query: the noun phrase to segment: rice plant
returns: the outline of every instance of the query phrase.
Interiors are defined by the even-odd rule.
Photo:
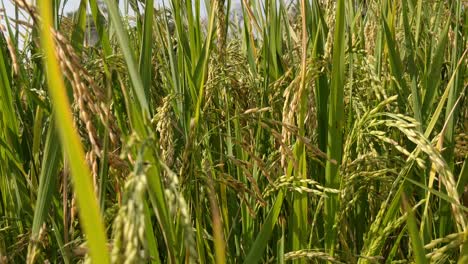
[[[403,1],[377,0],[224,0],[114,1],[80,0],[77,12],[64,13],[65,0],[12,0],[14,12],[7,12],[3,0],[0,13],[0,263],[419,263],[468,263],[468,109],[466,90],[468,83],[468,6],[466,1],[415,0]]]

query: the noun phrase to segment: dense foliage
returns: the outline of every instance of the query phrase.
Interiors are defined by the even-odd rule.
[[[468,263],[468,138],[467,69],[468,7],[465,1],[415,0],[401,1],[379,0],[243,0],[237,5],[229,0],[165,1],[169,5],[153,8],[155,1],[126,0],[122,11],[116,1],[81,0],[78,12],[62,16],[64,1],[39,0],[36,7],[23,0],[15,0],[16,14],[8,17],[4,9],[0,37],[0,263],[67,263],[92,261],[96,263],[285,263]]]

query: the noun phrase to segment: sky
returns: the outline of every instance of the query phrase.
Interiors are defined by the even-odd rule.
[[[0,9],[6,8],[5,9],[8,17],[15,17],[15,7],[12,0],[0,0]],[[81,1],[82,0],[62,0],[62,2],[66,3],[63,9],[63,15],[73,11],[77,10]],[[154,0],[156,6],[162,6],[163,2],[168,6],[170,1],[171,0]],[[123,5],[128,1],[124,0],[120,0],[120,6],[121,10],[125,10]],[[3,12],[0,12],[0,24],[6,25],[3,19]],[[201,12],[202,16],[206,15],[205,8],[202,8]],[[21,20],[28,20],[24,17],[20,17]],[[204,6],[204,0],[201,0],[202,6]],[[238,2],[241,0],[232,0],[232,2]],[[30,2],[34,2],[34,0],[27,0]],[[129,8],[129,12],[131,15],[131,8]]]
[[[82,0],[68,0],[64,9],[64,13],[66,14],[68,12],[74,11],[78,8],[81,1]],[[0,0],[0,8],[3,8],[2,5],[5,5],[5,8],[9,17],[14,15],[14,6],[12,2],[12,0]],[[161,5],[163,1],[163,0],[157,0],[156,0],[154,5]],[[123,7],[123,5],[124,1],[120,1],[121,3],[121,7]],[[164,1],[167,5],[168,1],[169,0],[164,0]]]
[[[0,9],[5,8],[8,17],[14,17],[15,12],[15,8],[12,0],[0,0]],[[64,14],[77,10],[81,1],[82,0],[61,0],[66,3],[65,7],[63,8]],[[162,6],[163,2],[169,7],[170,0],[154,0],[156,6]],[[206,16],[206,11],[204,7],[204,0],[200,0],[201,12],[202,17]],[[231,0],[231,8],[239,7],[241,0]],[[124,4],[128,1],[124,0],[120,0],[120,6],[121,10],[124,10]],[[3,13],[2,11],[0,14],[0,24],[4,24],[4,20],[2,19]],[[27,20],[26,18],[22,17],[21,20]],[[29,0],[30,2],[34,2],[34,0]],[[131,7],[129,12],[131,15]]]
[[[64,8],[64,14],[69,13],[67,12],[75,11],[78,7],[81,0],[62,0],[62,2],[66,2],[66,6]],[[0,0],[0,8],[3,8],[4,5],[5,7],[8,17],[13,17],[14,15],[14,6],[12,2],[12,0]],[[164,1],[168,7],[170,0],[154,0],[155,4],[155,6],[161,6]],[[204,6],[204,0],[200,0],[201,4],[201,14],[202,16],[206,16],[206,12]],[[241,0],[231,0],[231,7],[236,7],[240,5]],[[123,11],[123,8],[124,2],[128,2],[125,0],[120,0],[121,5],[120,6]],[[287,2],[291,2],[289,1],[284,1]],[[31,1],[32,3],[32,0],[28,0]]]
[[[4,8],[3,7],[4,4],[8,15],[10,17],[14,15],[14,6],[12,2],[12,0],[0,0],[0,8]],[[64,9],[64,15],[68,12],[75,11],[79,6],[79,4],[81,0],[68,0]],[[169,0],[155,0],[155,6],[160,5],[164,2],[165,2],[167,6],[169,2]],[[239,3],[240,3],[240,0],[232,0],[232,4]],[[122,0],[121,1],[121,9],[123,9],[124,2],[127,2]],[[203,6],[203,0],[201,0],[201,6]],[[204,8],[202,8],[202,14],[204,14]]]

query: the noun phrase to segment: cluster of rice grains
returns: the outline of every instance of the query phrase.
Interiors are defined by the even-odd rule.
[[[184,230],[184,241],[191,260],[196,259],[197,254],[193,231],[190,217],[189,208],[181,191],[181,187],[179,181],[179,176],[169,168],[181,168],[179,173],[183,173],[184,168],[180,163],[184,161],[175,160],[175,143],[173,126],[174,118],[174,114],[172,110],[171,102],[175,99],[175,95],[168,95],[162,99],[162,103],[160,107],[158,107],[156,115],[153,117],[152,122],[156,126],[156,130],[159,134],[158,143],[161,150],[161,157],[162,175],[164,176],[165,190],[165,195],[171,216],[175,218],[179,218]]]
[[[7,33],[7,30],[4,25],[0,24],[0,33],[3,33],[5,37],[8,51],[10,55],[12,63],[13,70],[14,74],[18,75],[19,70],[18,57],[16,53],[16,49],[14,48],[13,43],[11,39]],[[2,15],[0,15],[0,23],[2,20]],[[1,14],[4,11],[0,11]]]
[[[163,98],[161,106],[157,108],[157,113],[153,118],[151,122],[156,125],[156,130],[159,134],[159,145],[162,152],[162,160],[168,167],[172,167],[174,163],[175,147],[173,125],[174,118],[174,114],[172,110],[171,102],[175,96],[169,95]]]
[[[141,263],[147,260],[146,250],[145,223],[145,219],[144,206],[146,202],[145,196],[146,184],[146,177],[144,173],[144,166],[140,161],[135,167],[135,171],[129,175],[124,188],[124,196],[121,207],[114,221],[113,228],[113,244],[111,257],[113,263],[123,263],[127,264],[134,263]]]
[[[116,152],[120,147],[120,134],[119,129],[116,125],[115,117],[110,110],[109,99],[102,87],[97,85],[93,78],[83,66],[80,57],[64,35],[56,30],[52,29],[52,33],[56,44],[56,55],[59,60],[61,71],[68,80],[73,93],[73,108],[80,118],[75,120],[77,129],[84,131],[81,136],[89,142],[89,151],[86,152],[86,159],[92,171],[94,187],[96,195],[98,195],[98,185],[99,163],[102,163],[106,154],[110,167],[121,170],[126,167],[125,163],[121,160]],[[15,0],[17,5],[25,10],[33,20],[35,25],[39,27],[40,18],[35,8],[23,0]],[[71,208],[70,215],[71,233],[73,233],[73,226],[76,213],[75,197],[73,196],[70,204]],[[64,197],[67,197],[68,173],[64,172],[63,185],[64,183]],[[102,140],[106,135],[109,139],[109,145],[104,154],[104,143]],[[96,124],[105,128],[101,131],[108,133],[104,136],[103,132],[99,133]],[[67,213],[67,206],[64,206],[64,212]]]
[[[83,66],[81,60],[67,39],[59,32],[52,30],[54,38],[57,48],[56,55],[59,59],[61,70],[70,83],[73,91],[74,106],[79,115],[80,120],[84,125],[88,140],[89,140],[91,151],[87,153],[86,157],[91,166],[94,177],[95,188],[97,185],[97,177],[98,171],[97,158],[103,158],[102,154],[103,143],[100,139],[104,137],[98,134],[95,123],[98,119],[106,129],[111,143],[110,149],[113,150],[119,148],[119,130],[116,126],[115,118],[111,112],[108,103],[108,99],[101,86],[96,85],[94,80]],[[24,8],[33,19],[36,25],[40,18],[34,8],[23,0],[16,0],[18,6]],[[109,160],[115,160],[115,155]]]

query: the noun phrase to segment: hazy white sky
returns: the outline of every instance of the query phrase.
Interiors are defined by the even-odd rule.
[[[74,11],[78,8],[81,1],[82,0],[63,0],[61,1],[66,3],[66,4],[63,10],[65,15],[68,12]],[[13,0],[0,0],[0,9],[5,7],[6,11],[8,17],[14,17],[14,5],[12,1]],[[160,6],[164,2],[168,7],[169,5],[170,0],[154,0],[155,4],[155,6]],[[204,4],[204,0],[200,0],[201,4],[201,14],[202,16],[206,16],[206,12]],[[231,4],[232,8],[236,8],[235,7],[240,5],[241,0],[231,0]],[[125,0],[120,0],[120,4],[121,10],[125,10],[123,9],[124,3],[128,2]],[[1,17],[3,16],[3,12],[1,12],[0,15],[0,24],[4,24],[4,20]],[[34,0],[30,0],[28,1],[32,1]]]
[[[12,0],[0,0],[0,9],[5,8],[8,17],[14,17],[15,8]],[[62,0],[62,3],[66,3],[66,4],[63,10],[64,10],[64,14],[77,10],[81,1],[82,0]],[[155,4],[155,6],[160,6],[164,2],[168,7],[169,3],[169,0],[154,0]],[[120,0],[120,4],[121,10],[124,10],[124,4],[128,1],[124,0]],[[3,13],[4,12],[0,12],[0,24],[4,24],[4,20],[2,19]],[[205,9],[203,6],[201,12],[202,15],[206,14]],[[241,0],[232,0],[233,4],[234,2],[238,2]],[[202,4],[204,0],[201,0]],[[28,1],[33,2],[33,0]],[[128,12],[131,13],[131,10]]]
[[[76,10],[78,7],[81,0],[69,0],[67,1],[63,1],[61,2],[66,2],[66,7],[65,5],[64,11],[65,13]],[[13,16],[11,15],[14,14],[14,6],[11,0],[0,0],[1,4],[0,7],[4,8],[1,6],[5,5],[5,8],[9,16]],[[155,5],[160,5],[163,1],[162,0],[155,0]],[[121,7],[124,5],[122,4],[126,1],[120,1],[121,3]],[[168,3],[168,0],[166,0],[163,2],[167,3]]]

